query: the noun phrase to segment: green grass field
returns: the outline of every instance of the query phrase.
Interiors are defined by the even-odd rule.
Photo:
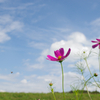
[[[12,93],[4,92],[0,92],[0,100],[38,100],[36,99],[45,100],[54,100],[52,94],[50,93]],[[77,100],[75,94],[73,93],[65,93],[66,97],[66,100]],[[100,93],[90,93],[92,98],[92,100],[100,100]],[[56,99],[57,100],[63,100],[63,94],[61,93],[56,93],[58,92],[55,93]],[[83,96],[81,100],[90,100],[87,93],[83,93]]]

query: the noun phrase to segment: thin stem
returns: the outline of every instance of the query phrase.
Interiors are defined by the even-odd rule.
[[[86,81],[82,90],[82,93],[80,98],[82,97],[83,91],[85,87],[87,82],[93,77],[95,76],[93,76],[91,77]],[[78,99],[80,100],[82,99]]]
[[[52,94],[53,94],[54,100],[56,100],[54,93],[53,88],[50,86]]]
[[[62,62],[59,63],[61,63],[62,75],[62,88],[64,100],[65,100],[65,96],[64,89],[64,76],[63,69]]]
[[[77,100],[78,100],[78,94],[76,94],[76,96]]]
[[[84,59],[87,65],[89,71],[92,77],[92,74],[90,70],[86,59]],[[93,78],[97,86],[100,88],[100,87],[95,80],[93,76]]]
[[[88,90],[88,89],[86,84],[86,88],[89,96],[91,100],[92,100],[92,99]],[[83,77],[85,83],[85,79],[83,75]]]
[[[99,74],[100,72],[100,48],[99,50],[98,60],[99,62]]]
[[[56,100],[54,93],[53,94],[54,100]]]

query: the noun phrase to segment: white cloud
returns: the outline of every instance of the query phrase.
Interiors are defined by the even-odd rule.
[[[60,48],[64,48],[65,54],[66,54],[69,48],[71,48],[71,52],[70,57],[71,59],[75,57],[75,54],[79,52],[81,49],[81,51],[84,50],[90,50],[91,46],[90,48],[91,45],[89,45],[89,42],[86,38],[83,33],[77,32],[75,32],[71,34],[67,39],[67,41],[63,40],[53,43],[48,51],[48,55],[49,54],[53,56],[55,56],[54,53],[54,51],[60,49]],[[47,52],[46,53],[47,55]]]
[[[51,45],[50,49],[46,49],[41,52],[41,56],[37,59],[38,61],[41,60],[41,62],[44,62],[45,58],[46,60],[47,55],[51,55],[55,57],[54,52],[56,50],[60,49],[61,47],[64,48],[65,55],[70,47],[71,48],[71,52],[67,59],[65,59],[65,61],[70,62],[72,63],[81,58],[84,58],[88,56],[92,46],[90,43],[92,42],[90,41],[89,43],[89,40],[87,40],[84,34],[79,32],[75,32],[70,35],[68,37],[67,41],[63,40],[56,42],[52,44]],[[90,55],[90,58],[88,60],[89,67],[92,68],[98,69],[98,65],[97,61],[98,62],[96,58],[96,55],[95,57],[92,55]],[[69,63],[68,67],[75,67],[75,65],[73,64],[70,65]],[[82,52],[85,51],[85,54]],[[85,70],[88,71],[88,69]],[[53,72],[55,71],[51,72],[54,74]],[[39,64],[38,65],[39,67]],[[36,65],[35,66],[36,68]]]
[[[64,28],[51,28],[58,31],[60,31],[60,33],[65,32],[69,32],[71,30],[66,27]]]
[[[23,23],[20,22],[15,20],[9,15],[2,15],[4,16],[0,16],[0,30],[6,33],[6,32],[10,32],[14,30],[19,31],[21,31],[23,26]]]
[[[25,5],[25,2],[22,6],[22,3],[20,6],[14,7],[2,7],[3,9],[8,10],[20,10],[29,9],[27,8],[34,5],[34,3],[26,3]],[[0,0],[3,1],[5,0]]]
[[[45,66],[41,63],[39,64],[40,63],[36,64],[38,63],[34,64],[30,64],[29,59],[28,60],[24,60],[24,65],[28,67],[27,68],[28,70],[37,69],[41,69]],[[42,58],[38,59],[37,60],[37,61],[41,59]],[[43,59],[40,61],[41,62]]]
[[[32,80],[37,77],[35,76],[37,75],[33,74],[35,75],[25,76],[24,75],[25,79],[30,80]]]
[[[95,20],[90,23],[90,25],[96,26],[100,26],[100,18],[99,18]]]
[[[41,52],[41,56],[37,58],[37,61],[41,63],[43,63],[45,61],[47,54],[48,56],[49,49],[46,49]]]
[[[7,0],[0,0],[0,3],[2,3],[6,1]]]
[[[3,26],[4,25],[8,23],[12,22],[11,16],[7,15],[2,15],[4,16],[0,16],[0,22]]]
[[[21,31],[23,26],[23,24],[22,23],[18,21],[15,21],[11,23],[11,24],[7,29],[7,31],[18,30],[16,31]]]
[[[42,51],[41,54],[42,56],[46,56],[48,54],[49,50],[50,49],[46,49]]]
[[[21,73],[17,72],[16,75],[19,75]]]
[[[37,59],[38,62],[43,63],[45,59],[45,57],[41,56]]]
[[[44,66],[41,64],[35,64],[27,66],[31,69],[42,69]]]
[[[21,80],[21,83],[27,83],[27,81],[28,80],[25,79]]]
[[[89,40],[87,40],[84,34],[79,32],[73,32],[72,34],[68,36],[67,41],[63,40],[56,42],[52,43],[50,49],[47,49],[43,50],[40,57],[41,57],[41,56],[46,58],[47,55],[51,55],[55,57],[54,52],[56,50],[61,49],[59,48],[64,48],[64,50],[65,54],[64,55],[66,54],[69,48],[71,48],[71,52],[67,59],[65,59],[65,61],[70,62],[74,62],[79,59],[82,58],[88,57],[89,54],[92,48],[92,45],[90,43],[92,42]],[[93,52],[93,49],[89,57],[88,61],[89,67],[96,69],[98,69],[98,65],[97,54],[95,57],[93,54],[94,50]],[[68,65],[70,67],[74,66],[73,67],[76,65],[71,64],[71,65],[72,66]],[[99,50],[95,49],[96,52]],[[82,52],[85,51],[85,53]]]
[[[51,79],[45,79],[45,81],[50,82],[51,82]]]
[[[86,38],[84,34],[80,32],[75,32],[71,34],[68,38],[69,40],[73,40],[74,42],[83,43],[85,44],[87,42]]]
[[[31,47],[33,47],[39,49],[44,49],[47,45],[44,43],[37,43],[33,41],[34,42],[30,42],[29,45]]]
[[[19,74],[18,73],[14,74],[15,73],[11,74],[5,75],[0,75],[0,79],[8,81],[16,81],[16,79],[14,78],[18,77]]]
[[[99,18],[91,22],[90,23],[92,32],[93,32],[96,33],[94,32],[98,33],[98,37],[100,33],[100,18]]]
[[[1,92],[5,92],[7,91],[1,90],[0,91]]]
[[[0,42],[2,43],[11,39],[12,38],[8,36],[8,32],[9,32],[16,31],[14,30],[18,31],[22,31],[23,24],[22,23],[18,21],[14,21],[12,17],[8,15],[2,15],[4,16],[0,16]],[[13,32],[13,33],[14,33],[15,32]]]
[[[11,39],[8,35],[2,32],[0,32],[0,43],[2,43]]]

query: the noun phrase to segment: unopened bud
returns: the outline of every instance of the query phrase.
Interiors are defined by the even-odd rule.
[[[97,77],[99,75],[96,73],[94,73],[94,76]]]
[[[54,85],[52,84],[54,83],[49,83],[50,86]]]

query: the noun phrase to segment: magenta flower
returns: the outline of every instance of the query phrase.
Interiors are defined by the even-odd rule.
[[[47,55],[48,58],[46,58],[47,60],[54,61],[60,61],[60,62],[64,60],[70,53],[71,49],[69,47],[69,49],[65,56],[64,55],[64,50],[65,49],[61,48],[58,50],[54,51],[54,53],[56,57],[57,58],[50,56],[52,55]]]
[[[90,41],[97,44],[93,45],[92,44],[92,48],[94,48],[98,46],[99,44],[99,50],[100,48],[100,39],[95,39],[98,41]]]

